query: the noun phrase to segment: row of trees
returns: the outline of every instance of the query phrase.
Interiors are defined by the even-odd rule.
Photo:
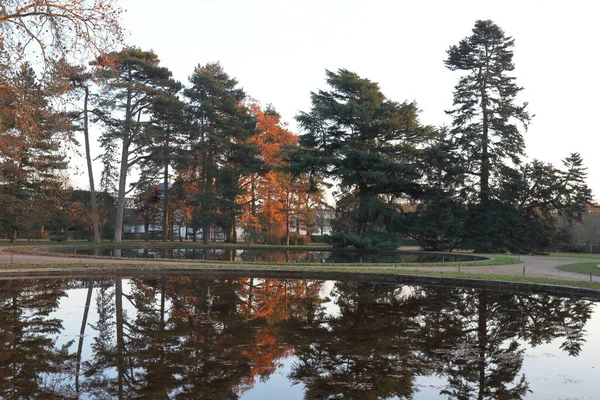
[[[45,226],[51,223],[61,209],[67,183],[61,173],[67,166],[68,161],[64,154],[65,144],[73,140],[72,130],[69,124],[69,118],[58,106],[57,102],[65,93],[66,88],[61,86],[53,73],[58,59],[77,55],[84,59],[108,50],[122,39],[122,29],[119,22],[121,11],[114,0],[5,0],[0,5],[0,210],[0,231],[15,240],[19,231],[34,231],[43,232]]]
[[[246,95],[235,80],[228,76],[217,62],[197,66],[189,79],[189,86],[185,88],[173,79],[169,70],[160,66],[156,54],[135,48],[128,48],[121,51],[103,55],[94,62],[90,72],[63,66],[74,89],[86,79],[94,79],[97,92],[88,98],[90,84],[84,84],[86,88],[82,112],[76,114],[83,122],[83,132],[87,131],[88,115],[104,129],[101,139],[104,166],[102,186],[109,189],[116,185],[117,201],[114,242],[121,242],[126,195],[133,191],[138,190],[141,208],[147,211],[159,210],[162,216],[163,240],[168,240],[172,225],[189,225],[195,231],[202,231],[204,243],[209,242],[209,233],[216,227],[222,229],[228,242],[235,242],[239,222],[251,240],[268,242],[289,241],[290,212],[308,219],[311,208],[322,200],[320,190],[307,191],[303,189],[306,179],[302,173],[293,174],[287,164],[288,154],[298,150],[297,137],[286,130],[272,106],[263,111],[255,104],[246,104]],[[140,173],[140,179],[128,185],[126,179],[135,166]]]
[[[312,206],[322,201],[319,190],[302,190],[302,175],[289,173],[285,167],[286,154],[297,146],[297,137],[288,131],[273,108],[269,107],[263,112],[258,105],[247,103],[245,93],[217,62],[197,67],[190,78],[190,85],[184,90],[167,68],[160,66],[156,54],[128,47],[120,51],[103,53],[86,67],[69,64],[64,57],[57,62],[46,59],[45,80],[38,80],[33,68],[23,61],[21,71],[6,78],[3,87],[2,149],[0,182],[2,209],[0,227],[15,240],[19,231],[43,230],[56,217],[67,214],[81,221],[82,202],[64,207],[66,181],[59,173],[67,167],[64,143],[74,140],[76,131],[83,132],[91,196],[91,221],[94,241],[100,241],[100,221],[92,168],[90,132],[96,124],[101,130],[102,160],[105,166],[101,184],[104,190],[117,192],[113,241],[121,242],[126,196],[137,190],[141,207],[149,216],[153,200],[160,199],[164,239],[168,240],[169,225],[190,225],[194,231],[202,231],[205,243],[216,226],[226,232],[228,241],[235,242],[240,213],[245,212],[241,221],[250,240],[271,242],[290,241],[290,217],[293,213],[298,221],[309,222]],[[18,10],[10,14],[20,28],[30,15]],[[127,177],[136,168],[142,175],[138,181],[127,185]],[[46,47],[41,41],[39,50],[45,53]],[[51,13],[40,18],[55,16]]]
[[[306,133],[301,138],[302,153],[299,162],[311,177],[330,178],[340,183],[333,243],[342,246],[351,244],[361,248],[395,247],[403,234],[418,240],[425,248],[439,250],[459,247],[487,251],[531,251],[550,248],[562,240],[561,218],[570,223],[580,218],[591,199],[591,192],[585,183],[586,169],[579,154],[572,154],[565,158],[560,168],[538,160],[524,162],[525,149],[522,133],[531,120],[526,103],[518,104],[516,97],[522,90],[510,74],[514,70],[512,48],[515,42],[490,20],[476,22],[472,35],[449,49],[445,63],[448,69],[461,73],[454,95],[453,108],[446,112],[453,118],[451,127],[431,127],[419,123],[417,104],[408,102],[399,103],[386,98],[375,83],[346,70],[326,73],[331,90],[312,93],[312,108],[296,118]]]
[[[176,81],[154,53],[133,47],[100,54],[88,67],[76,66],[61,58],[42,84],[26,62],[3,83],[0,156],[0,189],[3,193],[0,226],[14,238],[18,230],[43,227],[60,201],[57,171],[66,166],[59,145],[79,131],[83,132],[91,193],[91,211],[94,241],[100,240],[89,136],[93,125],[102,132],[103,190],[116,192],[116,205],[113,241],[121,242],[126,198],[136,191],[147,222],[160,214],[164,240],[168,240],[174,226],[189,226],[208,243],[212,230],[221,229],[229,242],[236,242],[239,227],[252,242],[289,243],[291,215],[309,228],[317,210],[323,208],[323,182],[333,181],[337,186],[332,245],[365,248],[396,247],[403,236],[415,238],[427,249],[473,248],[480,251],[529,251],[549,248],[566,239],[564,226],[579,219],[591,199],[581,156],[569,154],[561,168],[536,160],[526,163],[522,132],[531,121],[526,105],[515,100],[522,90],[511,75],[514,40],[491,21],[477,21],[471,35],[449,49],[445,66],[461,73],[454,95],[451,127],[430,127],[419,122],[416,102],[396,102],[385,97],[377,84],[348,70],[326,71],[330,90],[311,93],[312,109],[298,114],[297,121],[304,133],[299,138],[287,129],[272,105],[261,110],[217,62],[196,66],[186,86]],[[127,180],[133,170],[140,172],[140,179],[128,184]]]

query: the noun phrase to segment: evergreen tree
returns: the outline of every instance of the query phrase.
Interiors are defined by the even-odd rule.
[[[104,182],[105,187],[114,179],[118,179],[117,210],[116,214],[114,242],[121,242],[126,194],[135,189],[135,185],[128,190],[126,186],[127,176],[131,169],[145,157],[144,125],[146,125],[150,106],[154,98],[178,85],[171,77],[171,73],[167,68],[159,66],[159,59],[153,52],[143,51],[138,48],[126,48],[121,51],[101,56],[95,63],[104,93],[102,104],[104,108],[103,119],[107,127],[101,139],[105,151],[103,158],[105,167]],[[120,147],[121,153],[120,157],[116,154]],[[119,170],[114,169],[118,164]]]
[[[439,136],[426,148],[420,161],[421,163],[423,194],[420,199],[415,205],[415,209],[405,213],[407,218],[403,221],[408,227],[407,235],[417,240],[423,249],[436,251],[450,250],[461,245],[465,234],[465,225],[468,219],[466,204],[468,193],[464,186],[466,174],[466,170],[454,141],[449,137],[446,129],[439,130]]]
[[[351,215],[337,215],[351,222],[337,232],[338,245],[353,244],[360,247],[394,246],[390,234],[394,229],[393,222],[401,209],[400,201],[420,196],[419,173],[417,166],[423,143],[433,135],[431,129],[420,125],[417,118],[418,110],[415,103],[399,103],[386,99],[380,90],[378,84],[342,68],[338,73],[327,71],[327,82],[331,87],[331,91],[321,91],[311,94],[312,110],[298,114],[297,120],[306,133],[301,136],[300,143],[305,149],[296,160],[299,169],[310,172],[313,176],[339,181],[340,197],[344,204],[355,204],[346,209]]]
[[[521,170],[516,172],[511,170],[504,177],[500,192],[500,203],[504,205],[507,214],[511,215],[512,224],[502,220],[502,234],[505,244],[505,248],[517,252],[548,251],[559,241],[564,234],[561,230],[559,220],[563,219],[569,223],[579,220],[585,212],[592,198],[591,191],[585,183],[586,171],[581,156],[576,152],[563,160],[563,168],[559,169],[551,164],[535,160],[522,166]]]
[[[80,67],[68,64],[64,60],[60,60],[57,64],[55,70],[55,74],[59,77],[60,89],[65,91],[68,97],[73,97],[82,102],[81,108],[71,111],[70,115],[74,123],[71,124],[73,131],[82,131],[84,138],[84,146],[87,165],[87,172],[90,191],[90,198],[92,217],[93,243],[100,243],[101,239],[98,218],[98,210],[90,146],[90,121],[95,111],[92,106],[96,97],[91,91],[92,81],[92,74],[84,67]]]
[[[59,206],[62,198],[63,183],[60,173],[66,166],[59,136],[66,128],[64,116],[53,111],[49,104],[51,94],[40,84],[33,69],[27,64],[23,64],[19,73],[10,85],[0,81],[0,230],[9,233],[12,243],[16,240],[18,231],[25,230],[40,229]]]
[[[451,136],[466,167],[465,192],[473,194],[469,207],[469,217],[466,224],[466,241],[478,251],[491,251],[505,247],[500,243],[506,239],[506,230],[513,223],[514,211],[498,200],[498,190],[503,174],[511,174],[510,169],[516,170],[524,153],[524,141],[519,127],[527,128],[531,118],[526,109],[527,103],[517,105],[516,98],[522,89],[510,74],[514,69],[512,48],[515,40],[505,35],[504,31],[490,20],[482,21],[475,22],[472,35],[462,40],[447,51],[446,67],[451,70],[464,72],[454,90],[453,109],[446,112],[453,117]]]
[[[198,192],[195,200],[196,210],[192,223],[195,229],[202,228],[204,243],[208,243],[211,229],[216,226],[221,227],[225,233],[227,242],[236,242],[236,218],[240,212],[240,206],[237,201],[238,197],[243,194],[240,178],[260,168],[259,149],[249,142],[250,137],[255,134],[256,120],[242,102],[246,99],[245,92],[237,86],[238,82],[226,74],[219,63],[210,63],[205,66],[197,66],[190,78],[190,87],[184,92],[189,101],[189,113],[193,126],[191,135],[192,155],[196,158],[192,161],[198,184]]]
[[[454,108],[446,113],[453,117],[451,133],[470,167],[469,173],[479,178],[477,194],[481,205],[485,207],[493,195],[493,182],[500,167],[508,161],[518,165],[524,153],[524,142],[518,123],[527,128],[531,118],[526,109],[527,103],[517,105],[516,97],[522,89],[509,74],[514,70],[513,53],[514,39],[505,35],[504,31],[490,20],[483,21],[479,20],[475,24],[472,35],[462,40],[447,51],[448,57],[444,64],[450,70],[464,72],[455,88],[453,104]]]
[[[145,128],[146,132],[145,137],[146,156],[141,161],[141,168],[142,172],[140,180],[144,181],[145,186],[162,181],[162,240],[166,241],[172,238],[170,214],[171,214],[170,201],[170,180],[171,176],[170,167],[189,160],[188,153],[188,148],[185,144],[187,124],[184,114],[184,103],[176,96],[182,86],[177,84],[167,90],[158,93],[150,105],[151,117],[149,123]]]

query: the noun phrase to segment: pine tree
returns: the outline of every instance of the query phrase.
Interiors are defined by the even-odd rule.
[[[184,113],[184,104],[177,96],[182,86],[177,84],[172,87],[157,94],[150,105],[151,119],[145,127],[144,144],[146,156],[141,160],[141,179],[145,186],[162,181],[162,240],[166,241],[173,237],[170,228],[171,222],[168,215],[172,214],[170,206],[170,181],[171,176],[170,167],[174,167],[179,163],[189,160],[186,142],[187,122]]]
[[[63,92],[63,97],[70,98],[76,101],[81,101],[81,107],[70,111],[69,115],[72,120],[71,125],[72,130],[82,132],[84,137],[84,147],[87,166],[87,172],[90,191],[90,197],[93,239],[93,243],[101,243],[100,232],[98,217],[98,211],[90,145],[90,130],[92,117],[94,113],[95,96],[91,88],[93,86],[92,75],[85,67],[81,67],[68,64],[65,60],[60,60],[55,67],[56,83],[60,91]]]
[[[515,251],[528,252],[541,250],[546,251],[556,245],[564,233],[560,228],[559,220],[565,220],[569,224],[579,220],[586,211],[592,199],[591,191],[585,182],[587,174],[581,156],[576,152],[563,160],[563,168],[557,168],[551,164],[535,160],[522,166],[520,170],[505,175],[500,190],[500,201],[504,206],[507,214],[512,215],[512,224],[504,221],[500,225],[505,248]]]
[[[59,173],[67,167],[61,149],[59,133],[64,132],[66,128],[64,116],[56,113],[49,106],[50,94],[39,82],[32,68],[27,64],[23,64],[18,74],[9,86],[0,81],[0,230],[10,233],[11,241],[15,241],[19,230],[41,228],[51,215],[59,208],[62,195],[63,181]]]
[[[192,224],[195,229],[202,228],[204,243],[208,243],[211,229],[216,226],[221,227],[226,235],[226,241],[236,243],[236,219],[240,212],[240,206],[236,200],[245,192],[241,186],[240,178],[260,168],[259,149],[248,140],[255,134],[256,120],[242,103],[246,97],[245,92],[238,86],[238,82],[226,74],[219,63],[210,63],[205,66],[197,66],[190,78],[190,87],[184,91],[189,101],[189,114],[193,125],[191,136],[191,151],[195,159],[192,163],[198,184],[198,191],[195,201],[196,210]]]
[[[135,189],[135,185],[128,190],[126,186],[127,174],[146,156],[145,151],[144,127],[147,123],[150,106],[154,98],[179,84],[171,78],[171,73],[167,68],[159,66],[159,59],[153,52],[143,51],[138,48],[126,48],[121,51],[101,56],[95,63],[102,88],[104,90],[102,104],[104,108],[103,119],[107,127],[101,139],[105,151],[103,158],[105,167],[104,176],[104,187],[108,186],[113,179],[118,180],[117,211],[116,216],[114,242],[121,242],[126,194]],[[116,154],[120,147],[121,153],[120,157]],[[118,171],[114,168],[118,165]]]
[[[453,117],[451,133],[470,167],[470,174],[479,178],[478,187],[479,203],[485,207],[493,195],[493,182],[501,165],[508,161],[518,165],[524,153],[524,142],[518,123],[527,128],[531,118],[526,109],[527,103],[517,105],[516,97],[522,89],[509,74],[514,70],[513,53],[514,39],[505,35],[504,31],[490,20],[483,21],[479,20],[475,24],[472,35],[462,40],[447,51],[446,67],[451,70],[464,72],[455,88],[454,94],[453,109],[446,112]]]

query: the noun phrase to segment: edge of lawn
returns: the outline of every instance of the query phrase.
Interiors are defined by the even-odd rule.
[[[229,261],[197,260],[153,258],[154,259],[142,258],[101,256],[54,252],[47,251],[48,248],[71,248],[75,246],[62,244],[56,245],[21,246],[7,247],[0,249],[6,254],[36,255],[41,256],[70,258],[79,259],[80,265],[84,259],[97,259],[121,261],[135,261],[173,263],[181,264],[240,265],[289,266],[298,266],[321,267],[325,266],[340,267],[433,267],[446,266],[450,267],[493,266],[517,264],[522,263],[519,257],[502,254],[468,254],[477,257],[485,257],[485,260],[436,263],[389,263],[321,263],[251,262]],[[329,250],[331,247],[289,246],[254,246],[244,245],[240,248],[258,249],[272,248],[282,250],[308,251]],[[146,246],[150,247],[157,246],[169,248],[160,244],[148,243],[129,243],[124,246],[118,245],[119,248]],[[197,245],[203,248],[224,248],[219,245]],[[457,253],[441,252],[427,252],[432,253],[447,254],[451,257]],[[88,247],[92,245],[87,244],[87,246],[81,245],[81,247]],[[112,243],[110,247],[116,247]]]
[[[201,273],[205,276],[212,274],[231,274],[239,276],[251,274],[266,277],[290,277],[312,279],[356,279],[379,280],[394,282],[431,283],[440,285],[483,287],[501,289],[512,289],[567,295],[575,294],[600,298],[600,282],[571,281],[543,278],[483,274],[470,272],[409,270],[405,269],[353,267],[341,268],[329,266],[310,266],[295,264],[290,265],[206,264],[191,264],[169,265],[153,262],[146,265],[140,264],[103,265],[91,263],[81,264],[77,263],[60,265],[52,264],[23,264],[16,267],[12,264],[0,264],[0,277],[6,279],[14,277],[49,275],[54,276],[80,274],[112,274],[117,273],[148,274],[164,273],[177,274]]]

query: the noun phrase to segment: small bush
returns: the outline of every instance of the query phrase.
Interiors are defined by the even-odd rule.
[[[68,240],[69,239],[69,235],[65,232],[60,231],[56,232],[53,232],[49,233],[49,240],[53,242],[64,242]]]
[[[311,243],[311,239],[310,236],[306,235],[301,235],[296,232],[291,232],[289,241],[290,245],[297,245],[301,246],[303,245],[307,245]]]

